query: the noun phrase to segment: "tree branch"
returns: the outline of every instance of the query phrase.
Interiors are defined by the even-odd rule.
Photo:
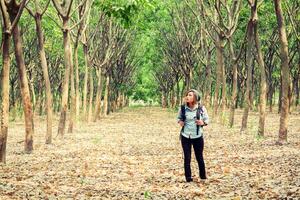
[[[35,18],[35,15],[32,11],[28,6],[25,6],[26,9],[31,16]]]
[[[17,15],[16,16],[14,19],[14,20],[9,30],[10,34],[11,33],[13,29],[14,29],[18,22],[20,18],[24,8],[26,6],[27,2],[26,1],[28,0],[23,0],[20,4]]]
[[[88,0],[84,0],[79,4],[78,5],[73,11],[70,15],[71,16],[76,12],[78,8],[84,5],[87,1]]]
[[[71,9],[73,1],[74,0],[70,0],[69,7],[68,5],[66,16],[70,16]]]
[[[55,8],[56,8],[57,11],[60,16],[64,17],[64,14],[63,9],[57,0],[52,0],[53,3]]]
[[[57,23],[55,19],[51,18],[53,17],[51,16],[46,13],[46,15],[59,27],[62,31],[63,29],[63,27]]]
[[[48,1],[44,9],[41,13],[41,16],[43,16],[47,9],[49,5],[51,0],[48,0]]]

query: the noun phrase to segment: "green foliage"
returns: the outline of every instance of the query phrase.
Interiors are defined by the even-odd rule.
[[[146,72],[147,71],[141,70],[139,74],[137,76],[136,86],[132,95],[132,98],[135,100],[142,100],[146,102],[153,100],[157,100],[158,96],[157,97],[156,86],[155,81],[154,81],[152,76],[148,76],[150,75]]]
[[[107,16],[111,17],[112,16],[120,20],[122,22],[121,23],[125,25],[125,27],[129,27],[132,23],[135,18],[135,16],[138,12],[142,11],[143,8],[152,6],[151,5],[151,3],[147,0],[104,0],[101,4],[100,6]],[[99,2],[96,3],[99,5]]]
[[[149,191],[145,191],[144,194],[144,198],[146,199],[151,198],[151,193]]]
[[[140,63],[136,77],[136,87],[134,88],[133,97],[134,100],[140,99],[146,101],[152,100],[157,101],[160,99],[159,90],[159,86],[157,82],[152,75],[155,69],[162,66],[163,61],[163,57],[161,52],[161,48],[160,29],[163,28],[168,31],[170,28],[171,19],[167,9],[167,2],[155,1],[151,1],[151,5],[144,6],[143,12],[140,12],[137,16],[135,21],[133,25],[132,25],[137,32],[136,40],[134,45],[134,49],[138,49],[137,52],[136,57],[140,62]]]

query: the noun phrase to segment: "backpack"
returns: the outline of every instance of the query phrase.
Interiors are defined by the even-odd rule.
[[[204,114],[203,107],[202,105],[198,104],[198,106],[196,114],[196,119],[199,120],[201,115],[202,118],[203,116],[203,112]],[[181,117],[182,121],[186,122],[185,121],[186,119],[185,110],[185,105],[181,105]],[[199,132],[200,125],[197,125],[197,134],[198,136]],[[180,136],[183,131],[184,133],[184,125],[181,130],[180,134]]]

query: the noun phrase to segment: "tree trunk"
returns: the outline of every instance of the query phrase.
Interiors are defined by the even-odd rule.
[[[222,107],[221,105],[222,111],[222,122],[224,125],[224,118],[226,106],[226,94],[227,96],[226,91],[226,78],[225,65],[223,61],[222,64],[222,69],[221,67],[222,71]],[[221,46],[222,48],[222,52],[221,57],[222,55],[222,60],[224,60],[223,57],[223,50],[224,50],[223,46]]]
[[[49,76],[48,71],[48,69],[46,57],[44,46],[44,39],[42,29],[41,19],[41,15],[37,14],[35,18],[36,24],[36,28],[38,39],[38,47],[41,64],[43,73],[43,77],[45,82],[46,92],[46,99],[47,119],[47,129],[45,143],[47,144],[51,144],[52,140],[52,117],[53,113],[52,108],[52,101],[51,85]]]
[[[93,74],[91,69],[90,71],[89,82],[90,89],[89,96],[89,103],[88,116],[87,121],[88,123],[91,122],[92,118],[93,101],[94,91],[93,78]]]
[[[161,95],[162,100],[161,98],[162,104],[162,108],[166,108],[167,106],[167,102],[166,104],[167,101],[166,96],[166,92],[162,91],[162,97]]]
[[[211,64],[211,55],[212,53],[209,49],[207,57],[206,72],[206,78],[207,80],[205,86],[205,105],[207,108],[210,107],[211,103],[211,84],[212,80],[211,73],[212,75]]]
[[[175,108],[176,106],[176,96],[174,88],[171,90],[171,94],[170,97],[171,95],[170,100],[171,108]]]
[[[70,113],[69,125],[68,129],[68,133],[72,133],[73,131],[74,126],[76,126],[76,100],[75,89],[74,72],[73,59],[72,48],[70,48],[70,81],[71,85],[70,94],[71,98]]]
[[[289,86],[288,95],[289,107],[288,111],[289,111],[290,114],[291,112],[291,108],[293,101],[293,81],[291,79],[291,75],[290,77]]]
[[[300,96],[299,92],[300,93],[299,89],[300,85],[299,86],[300,80],[299,82],[300,78],[300,63],[298,63],[298,72],[295,82],[295,91],[296,95],[295,100],[295,105],[297,109],[300,101]]]
[[[18,69],[19,77],[21,92],[23,103],[25,118],[25,128],[26,132],[25,139],[25,152],[27,153],[31,153],[33,149],[33,138],[34,130],[33,113],[31,101],[30,93],[27,76],[26,73],[26,68],[24,60],[23,53],[21,38],[20,32],[18,26],[16,26],[13,31],[13,38],[15,53],[16,60]]]
[[[238,75],[237,66],[237,62],[233,47],[232,41],[231,37],[229,40],[229,44],[231,59],[233,69],[232,86],[232,95],[230,108],[230,112],[229,123],[230,127],[233,127],[234,122],[234,118],[235,108],[237,96],[237,73]]]
[[[258,27],[257,21],[254,28],[255,38],[255,43],[257,51],[258,57],[258,61],[260,72],[260,90],[259,115],[259,120],[258,135],[263,136],[264,136],[265,127],[266,105],[266,101],[267,87],[266,78],[265,67],[263,59],[263,57],[261,49],[259,36],[258,31]]]
[[[102,90],[103,85],[102,82],[102,71],[100,67],[99,72],[98,80],[97,89],[96,100],[95,107],[96,105],[94,116],[93,122],[94,121],[95,123],[100,116],[101,110],[101,106]]]
[[[1,107],[1,119],[0,140],[0,162],[6,163],[6,147],[8,130],[9,118],[9,82],[10,62],[9,50],[10,48],[10,34],[6,33],[3,33],[3,38],[2,40],[3,42],[2,46],[3,66],[1,76],[2,74],[1,81],[1,89],[2,95],[1,93],[2,98]]]
[[[121,106],[122,108],[125,107],[126,104],[125,99],[125,95],[126,94],[122,93],[121,98]]]
[[[12,118],[14,122],[17,116],[17,102],[15,96],[16,96],[14,86],[14,84],[10,84],[12,85],[11,90],[11,94],[10,92],[11,96],[11,104],[12,110],[11,108]],[[0,130],[1,132],[1,127]],[[1,94],[0,96],[1,98]]]
[[[185,76],[186,85],[185,86],[185,90],[186,88],[185,92],[190,89],[191,89],[191,70],[189,70],[188,75]]]
[[[108,99],[109,93],[109,83],[110,79],[109,75],[107,75],[106,80],[105,90],[104,99],[103,112],[104,116],[107,116],[108,112],[108,101],[109,97]]]
[[[281,74],[280,83],[279,90],[278,105],[278,114],[281,113],[282,99],[282,72]],[[275,97],[276,92],[274,95]]]
[[[254,35],[253,28],[253,20],[257,17],[255,17],[257,13],[256,14],[256,9],[253,9],[252,5],[251,8],[251,17],[248,23],[247,32],[247,43],[246,62],[247,72],[246,91],[244,97],[245,100],[244,109],[242,120],[241,133],[243,133],[247,128],[248,115],[251,104],[250,96],[251,92],[252,84],[252,76],[253,64],[252,59],[253,39],[253,33]]]
[[[80,105],[80,101],[79,84],[79,72],[78,55],[78,45],[76,45],[74,49],[74,53],[75,69],[75,90],[76,100],[75,98],[76,102],[75,101],[76,109],[76,115],[75,122],[77,121],[79,117]]]
[[[86,121],[87,119],[86,111],[87,109],[87,90],[88,86],[86,85],[88,85],[89,71],[88,66],[89,68],[89,64],[88,59],[89,61],[88,54],[88,48],[86,44],[84,42],[83,46],[85,62],[85,72],[84,79],[83,96],[83,115]]]
[[[250,97],[249,96],[250,100],[250,104],[249,108],[252,112],[253,111],[253,107],[256,105],[254,105],[255,87],[254,83],[255,79],[254,74],[255,66],[255,62],[253,58],[252,61],[252,67],[251,80],[251,84],[250,95],[249,93]],[[254,38],[255,36],[253,35],[253,42],[255,42],[255,38]],[[253,47],[254,49],[254,46]]]
[[[116,99],[113,99],[111,102],[111,112],[115,112],[116,110]]]
[[[169,107],[169,92],[167,92],[166,91],[165,96],[166,107]]]
[[[63,83],[62,88],[61,110],[61,113],[58,128],[58,135],[62,137],[64,136],[65,127],[66,121],[66,116],[68,107],[68,103],[69,81],[70,72],[71,58],[71,48],[69,31],[71,31],[68,28],[68,19],[64,19],[63,22],[64,31],[63,32],[64,55],[65,67],[65,74]]]
[[[179,81],[177,81],[176,84],[176,97],[177,95],[176,100],[176,105],[179,106],[182,104],[182,98],[181,100],[180,90]]]
[[[219,34],[216,43],[216,60],[217,64],[216,69],[216,84],[214,98],[214,115],[212,116],[216,117],[218,113],[219,103],[218,105],[219,98],[219,94],[221,83],[222,75],[223,59],[221,43],[221,37]]]
[[[279,130],[278,141],[276,141],[280,144],[287,141],[287,133],[288,119],[289,111],[288,113],[289,103],[288,97],[289,83],[290,79],[289,76],[289,68],[288,47],[288,43],[286,35],[285,25],[284,18],[282,13],[281,4],[281,0],[274,0],[276,16],[277,17],[278,29],[279,33],[280,47],[281,67],[282,83],[281,87],[282,89],[282,101],[280,119],[280,126]]]

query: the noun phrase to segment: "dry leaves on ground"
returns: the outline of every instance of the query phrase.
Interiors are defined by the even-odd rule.
[[[23,144],[19,142],[24,138],[24,126],[22,122],[10,124],[7,149],[7,165],[0,164],[0,199],[221,199],[259,199],[300,198],[300,134],[299,115],[291,115],[289,123],[288,144],[281,146],[275,145],[279,124],[279,116],[275,114],[268,114],[266,125],[266,138],[255,137],[258,120],[257,115],[252,112],[249,118],[248,131],[245,135],[239,135],[241,112],[236,113],[236,126],[231,128],[212,122],[205,130],[205,148],[204,153],[208,176],[208,180],[203,182],[198,179],[197,167],[194,154],[192,158],[192,170],[195,181],[187,184],[184,179],[182,152],[178,138],[179,128],[176,122],[176,113],[155,107],[153,108],[127,108],[95,123],[88,124],[80,123],[73,134],[68,134],[62,139],[56,138],[51,145],[44,145],[44,134],[46,130],[46,124],[44,120],[35,120],[34,152],[29,155],[23,153]]]

